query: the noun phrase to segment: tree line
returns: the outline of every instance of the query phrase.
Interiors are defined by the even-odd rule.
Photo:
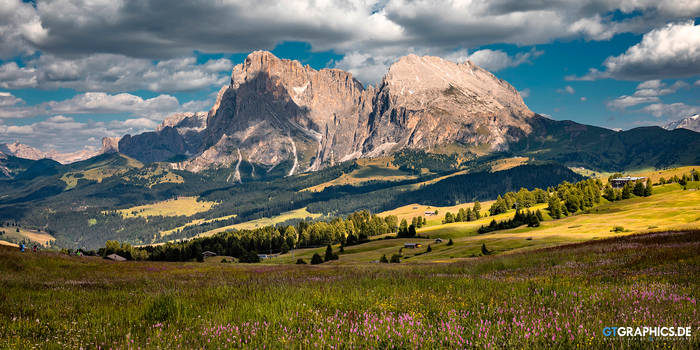
[[[316,247],[326,245],[339,243],[343,246],[356,244],[368,241],[371,237],[397,232],[398,226],[398,217],[391,215],[382,218],[365,210],[350,214],[346,219],[338,218],[328,221],[317,221],[313,222],[301,221],[294,225],[288,225],[268,226],[255,229],[223,232],[209,237],[201,237],[186,241],[168,243],[156,246],[134,247],[127,244],[120,244],[115,241],[108,241],[105,246],[99,250],[99,254],[103,256],[115,253],[129,259],[164,261],[183,261],[201,258],[203,252],[210,251],[220,255],[231,256],[237,258],[242,262],[256,262],[258,253],[285,253],[294,248]]]

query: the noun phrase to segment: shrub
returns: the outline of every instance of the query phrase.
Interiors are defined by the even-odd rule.
[[[256,251],[248,251],[248,252],[244,252],[239,259],[239,262],[244,263],[256,263],[260,262],[260,259]]]
[[[390,260],[390,263],[400,263],[400,258],[402,257],[398,254],[393,254]]]
[[[318,253],[314,253],[314,254],[311,260],[311,264],[314,265],[323,263],[323,259]]]
[[[172,295],[168,294],[166,295],[161,295],[152,300],[149,304],[144,315],[144,319],[149,322],[162,322],[172,320],[176,320],[181,312],[177,301]]]
[[[427,254],[429,252],[432,252],[431,244],[430,246],[429,244],[426,250]]]
[[[451,246],[455,244],[454,243],[452,239],[453,238],[450,238],[447,244],[447,246]]]
[[[326,262],[332,260],[338,260],[338,255],[334,253],[333,252],[331,245],[329,244],[327,247],[324,258],[324,262]]]
[[[379,261],[381,263],[389,263],[388,259],[387,259],[386,255],[382,255],[382,256]]]
[[[225,258],[221,258],[223,259],[219,262],[224,263],[228,263],[228,262]]]
[[[620,226],[614,226],[612,230],[610,231],[613,232],[623,232],[625,231],[624,227]]]
[[[296,264],[307,264],[305,260],[301,258],[299,258],[298,260],[297,258]]]
[[[482,254],[485,255],[489,255],[491,253],[487,248],[485,245],[485,243],[482,243],[481,250]]]

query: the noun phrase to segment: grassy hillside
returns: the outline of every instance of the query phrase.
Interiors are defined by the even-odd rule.
[[[383,239],[360,245],[347,247],[334,264],[349,264],[366,263],[379,260],[382,255],[390,256],[398,253],[405,243],[412,242],[422,243],[424,247],[417,249],[402,249],[403,261],[407,263],[432,262],[440,262],[452,259],[481,256],[481,245],[485,243],[489,251],[496,253],[514,252],[525,248],[529,249],[654,231],[686,229],[700,229],[700,190],[682,190],[678,184],[655,186],[655,194],[649,197],[639,197],[621,201],[604,203],[584,213],[555,220],[543,221],[540,227],[532,228],[523,227],[484,234],[477,234],[478,228],[494,219],[498,221],[513,218],[514,211],[475,221],[433,225],[418,230],[419,235],[427,238],[405,239]],[[324,254],[325,246],[313,249],[298,249],[293,257],[288,254],[269,260],[270,263],[293,263],[298,258],[309,260],[314,253]],[[532,210],[540,209],[544,211],[546,204],[532,206]],[[613,232],[614,226],[622,226],[623,232]],[[445,245],[449,237],[453,239],[454,246]],[[442,238],[445,242],[438,244],[434,243],[435,238]],[[425,253],[428,244],[431,244],[432,252]]]
[[[21,227],[0,227],[0,239],[12,243],[16,243],[24,241],[28,244],[33,244],[37,243],[43,246],[46,246],[55,241],[55,237],[48,233],[40,230],[29,229]]]
[[[367,349],[404,348],[408,349],[469,348],[587,349],[620,348],[697,349],[700,345],[700,313],[696,305],[700,294],[700,257],[697,253],[700,230],[627,236],[522,253],[481,257],[450,264],[380,264],[352,266],[267,266],[220,263],[220,259],[210,259],[204,263],[128,262],[118,263],[91,257],[70,257],[54,253],[20,253],[14,249],[0,247],[0,283],[3,287],[0,308],[0,348],[197,348],[205,344],[207,348],[312,348],[351,347]],[[602,328],[611,326],[672,325],[692,327],[692,337],[678,339],[604,337]]]
[[[198,197],[179,197],[177,198],[140,206],[117,210],[120,215],[125,218],[138,217],[142,217],[146,218],[152,216],[178,216],[182,215],[189,216],[209,210],[218,203],[207,201],[198,201]]]
[[[335,179],[313,186],[303,189],[305,191],[319,192],[330,186],[347,185],[357,185],[373,181],[399,181],[419,178],[418,176],[402,170],[393,164],[390,156],[370,159],[360,159],[356,160],[357,168],[348,173],[344,173]]]

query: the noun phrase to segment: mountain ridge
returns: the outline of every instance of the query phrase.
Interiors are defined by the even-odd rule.
[[[119,151],[143,161],[165,161],[177,156],[187,158],[173,164],[175,168],[197,172],[214,167],[233,167],[247,161],[260,174],[278,166],[286,166],[289,174],[318,170],[323,167],[352,159],[385,155],[404,148],[429,150],[444,144],[463,144],[464,148],[479,147],[494,150],[506,150],[510,142],[516,141],[531,131],[526,120],[535,115],[527,107],[514,87],[471,62],[455,63],[437,57],[408,55],[400,59],[390,67],[380,85],[365,87],[349,73],[336,69],[316,70],[297,61],[281,59],[266,51],[255,51],[233,69],[230,84],[220,90],[216,102],[197,132],[185,137],[179,124],[180,115],[169,118],[156,131],[133,136],[127,135],[119,140]]]

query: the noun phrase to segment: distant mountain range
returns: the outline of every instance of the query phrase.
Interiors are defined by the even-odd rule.
[[[700,114],[695,114],[695,115],[672,122],[665,125],[664,128],[670,130],[682,128],[695,131],[700,132]]]
[[[74,152],[63,153],[53,150],[45,152],[38,149],[18,142],[12,143],[0,143],[0,153],[4,154],[32,160],[37,160],[47,158],[55,160],[61,163],[66,164],[89,158],[97,155],[103,153],[101,150],[87,150],[87,149]]]

